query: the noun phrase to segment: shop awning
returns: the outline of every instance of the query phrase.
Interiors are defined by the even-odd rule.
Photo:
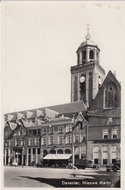
[[[46,155],[43,159],[46,160],[65,160],[69,159],[72,155],[73,154],[50,154]]]

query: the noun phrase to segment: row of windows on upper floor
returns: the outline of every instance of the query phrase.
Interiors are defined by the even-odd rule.
[[[29,138],[28,141],[28,146],[40,146],[40,142],[41,140],[41,145],[46,145],[61,144],[67,144],[72,143],[72,135],[70,134],[66,134],[68,135],[61,135],[55,136],[58,138],[54,138],[56,137],[53,135],[48,136],[50,137],[44,136],[41,138]],[[9,140],[6,144],[5,146],[22,146],[26,145],[26,144],[25,140],[19,139],[15,139],[13,140]],[[85,138],[85,134],[75,134],[77,135],[73,135],[73,141],[74,143],[78,143],[85,142],[86,136]],[[14,144],[13,142],[14,140]]]
[[[46,133],[53,134],[55,131],[55,126],[51,126],[50,128],[49,126],[49,130],[47,133],[47,127],[43,127],[40,131],[40,129],[28,130],[27,132],[27,136],[37,135],[48,134]],[[63,126],[58,126],[58,131],[56,132],[60,133],[67,132],[72,132],[72,125],[67,125],[66,128]],[[15,131],[14,136],[17,136],[26,135],[26,131],[22,130],[17,130],[19,131]],[[113,123],[113,119],[112,118],[108,118],[107,120],[107,124],[110,125]],[[82,123],[79,124],[79,129],[82,129]],[[66,129],[64,132],[64,128]],[[56,127],[57,129],[57,126]]]
[[[41,144],[43,145],[60,144],[65,144],[63,143],[67,144],[72,143],[72,134],[67,134],[69,135],[58,135],[57,138],[58,138],[58,142],[56,141],[55,143],[55,136],[53,135],[48,136],[50,137],[44,136],[41,138]],[[118,130],[119,129],[115,128],[110,131],[112,132],[109,132],[109,129],[104,129],[103,132],[103,139],[117,139],[118,137]],[[85,134],[75,134],[77,135],[73,135],[73,141],[74,143],[85,142],[86,139]],[[28,141],[28,146],[39,146],[40,144],[40,138],[29,138]],[[25,141],[21,139],[15,139],[14,146],[23,146],[25,143]],[[7,146],[11,146],[13,145],[13,141],[11,140],[10,139],[6,145]]]
[[[93,149],[93,154],[106,153],[108,153],[108,146],[106,145],[104,145],[100,147],[97,145],[98,146],[94,146]],[[115,145],[112,145],[110,148],[110,152],[112,153],[116,153],[117,151],[117,147],[119,146]]]
[[[50,134],[54,133],[55,131],[59,133],[67,132],[71,132],[72,130],[72,125],[66,125],[66,127],[64,126],[57,126],[43,127],[42,129],[38,129],[28,130],[27,132],[22,130],[15,131],[14,136],[18,136],[25,135],[29,136],[36,135],[40,135],[49,133]],[[65,132],[64,130],[65,128]]]

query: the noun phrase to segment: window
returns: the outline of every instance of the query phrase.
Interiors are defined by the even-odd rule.
[[[36,150],[37,149],[33,148],[33,154],[36,154]]]
[[[57,150],[57,154],[63,154],[63,150],[62,149],[58,149],[60,150]]]
[[[83,125],[82,122],[79,122],[78,126],[79,124],[79,129],[82,130],[83,129]]]
[[[108,118],[107,124],[109,125],[112,124],[112,118]]]
[[[90,50],[89,54],[89,58],[92,59],[94,59],[94,51],[92,50]]]
[[[108,139],[108,129],[107,129],[103,131],[103,137],[104,139]]]
[[[73,80],[74,92],[74,101],[77,101],[77,97],[78,99],[77,94],[78,83],[78,79],[77,76],[74,76]]]
[[[35,138],[34,141],[34,145],[39,146],[39,138]]]
[[[22,133],[22,135],[26,135],[26,131],[23,130]]]
[[[58,143],[61,144],[63,144],[63,135],[59,135],[58,139]]]
[[[66,149],[65,152],[65,154],[71,154],[71,150],[70,149]]]
[[[117,129],[112,129],[112,138],[115,139],[117,138],[117,132],[118,134]]]
[[[66,138],[66,144],[73,142],[72,141],[72,136],[71,135],[67,135]]]
[[[63,132],[63,126],[58,126],[58,132],[61,133]]]
[[[55,137],[51,136],[49,138],[49,144],[54,144],[54,138]]]
[[[68,132],[72,131],[72,125],[67,125],[66,128],[66,132]]]
[[[112,164],[116,163],[116,159],[112,159]]]
[[[33,130],[33,135],[36,135],[37,134],[37,130]]]
[[[28,152],[30,155],[31,153],[31,149],[29,147]]]
[[[17,146],[17,140],[15,138],[15,146]]]
[[[21,135],[21,131],[18,131],[18,135],[20,136]]]
[[[100,90],[102,82],[101,79],[100,75],[98,78],[98,86],[99,90]]]
[[[43,137],[42,140],[42,145],[46,145],[47,141],[46,143],[47,140],[46,137]]]
[[[85,49],[82,53],[82,59],[85,60],[86,58],[86,51]]]
[[[40,129],[38,129],[37,133],[38,131],[38,135],[40,135]]]
[[[29,139],[29,146],[33,146],[33,139]]]
[[[40,148],[38,148],[37,151],[38,154],[40,154]]]
[[[103,164],[107,165],[105,164],[107,164],[107,159],[103,159]]]
[[[12,149],[10,149],[10,154],[12,154]]]
[[[54,133],[54,127],[50,126],[49,130],[49,134],[50,132],[51,134]]]
[[[12,140],[9,140],[9,146],[12,146]]]
[[[94,159],[94,164],[98,164],[98,159],[96,159],[98,158]]]
[[[103,146],[103,153],[107,153],[107,146]]]
[[[99,152],[99,147],[97,146],[95,147],[93,147],[93,152],[94,154]]]
[[[112,153],[116,153],[116,148],[117,148],[115,144],[113,147],[112,145]]]
[[[80,59],[80,54],[78,52],[77,57],[77,62],[79,65]]]
[[[20,140],[19,144],[21,145],[19,146],[23,146],[23,140]]]
[[[29,130],[28,133],[30,136],[34,133],[33,132],[32,130]]]
[[[43,134],[46,134],[47,132],[47,128],[45,126],[42,131]]]
[[[112,82],[110,82],[107,87],[105,93],[105,105],[106,109],[108,107],[116,107],[118,104],[117,92],[117,88],[115,84]]]
[[[79,135],[75,135],[75,143],[78,143],[79,141]]]

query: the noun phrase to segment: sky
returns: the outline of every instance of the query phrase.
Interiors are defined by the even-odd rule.
[[[84,1],[54,2],[49,1],[45,2],[41,1],[25,1],[27,2],[21,1],[4,1],[2,4],[2,78],[2,107],[3,113],[8,113],[12,112],[44,107],[45,106],[50,106],[59,104],[68,103],[71,101],[71,80],[70,67],[77,64],[76,50],[83,41],[85,41],[85,36],[87,32],[87,25],[90,24],[90,31],[91,39],[97,43],[101,51],[100,54],[100,65],[105,69],[106,73],[110,70],[113,72],[116,71],[117,79],[122,83],[124,76],[124,65],[125,55],[124,51],[125,33],[125,3],[116,1],[104,2],[88,2]]]

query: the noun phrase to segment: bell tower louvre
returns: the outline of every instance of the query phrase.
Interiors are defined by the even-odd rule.
[[[76,52],[77,56],[77,65],[71,67],[71,102],[80,101],[82,100],[86,105],[88,107],[90,106],[92,101],[95,97],[101,86],[105,77],[105,70],[101,67],[99,59],[100,55],[100,50],[98,46],[95,42],[91,40],[91,36],[89,32],[89,26],[87,29],[87,34],[85,38],[85,41],[81,43]]]

